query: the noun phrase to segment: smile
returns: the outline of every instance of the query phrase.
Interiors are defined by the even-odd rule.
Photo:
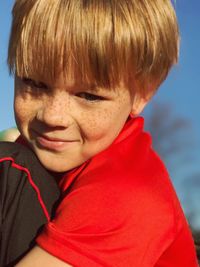
[[[46,136],[39,135],[36,137],[36,141],[39,146],[45,149],[52,150],[60,152],[68,148],[68,146],[69,146],[79,141],[77,140],[65,140],[54,138],[50,138]]]

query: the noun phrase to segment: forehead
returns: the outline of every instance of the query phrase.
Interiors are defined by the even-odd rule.
[[[37,83],[40,88],[41,88],[41,86],[45,88],[45,91],[39,91],[36,90],[39,99],[40,95],[40,93],[39,92],[43,93],[44,92],[48,95],[54,96],[54,95],[62,93],[62,94],[67,92],[67,94],[74,95],[82,93],[86,93],[93,94],[100,96],[108,100],[120,102],[128,101],[128,103],[133,100],[134,96],[133,91],[128,88],[122,83],[118,86],[110,88],[105,87],[101,86],[97,86],[93,84],[88,84],[81,83],[75,80],[71,80],[63,79],[63,76],[61,76],[56,78],[52,83],[52,81],[36,80],[32,80],[36,83],[36,87],[37,87]],[[15,89],[25,88],[27,86],[32,86],[31,84],[24,82],[22,77],[15,76]],[[34,87],[32,88],[35,88],[35,84]]]
[[[37,78],[36,82],[41,82],[48,86],[50,88],[60,90],[65,90],[73,92],[77,92],[84,91],[101,94],[113,96],[121,95],[122,96],[128,94],[126,93],[130,94],[131,92],[123,82],[120,82],[118,85],[111,87],[100,85],[93,82],[88,81],[84,81],[79,77],[78,76],[74,77],[65,76],[64,72],[59,72],[61,73],[54,78],[56,79],[50,80],[45,79],[39,80]]]

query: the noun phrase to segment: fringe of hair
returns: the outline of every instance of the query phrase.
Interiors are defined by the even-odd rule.
[[[53,81],[58,74],[63,72],[64,78],[79,79],[83,82],[100,86],[114,87],[123,81],[130,89],[136,79],[139,85],[137,90],[146,95],[149,83],[154,83],[158,86],[166,77],[171,67],[177,62],[179,47],[179,32],[175,13],[170,0],[76,0],[16,0],[13,10],[13,19],[8,52],[8,65],[11,73],[20,76],[30,77],[40,81]]]

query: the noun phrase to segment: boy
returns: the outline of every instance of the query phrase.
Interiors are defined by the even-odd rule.
[[[143,119],[138,116],[167,75],[171,67],[177,60],[179,34],[175,15],[170,1],[166,0],[116,0],[65,0],[16,0],[13,11],[13,22],[10,40],[8,60],[11,72],[15,73],[15,115],[18,128],[21,134],[20,140],[34,151],[39,160],[48,171],[65,174],[58,180],[62,195],[54,217],[36,238],[37,245],[16,266],[28,266],[132,266],[136,267],[167,266],[196,267],[197,262],[192,239],[188,226],[165,168],[159,158],[152,150],[150,136],[143,132]]]

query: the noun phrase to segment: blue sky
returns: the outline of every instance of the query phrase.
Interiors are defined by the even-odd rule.
[[[194,140],[195,144],[193,151],[193,159],[188,166],[183,166],[183,172],[193,172],[200,173],[200,92],[200,20],[199,16],[200,4],[200,0],[176,0],[176,10],[179,22],[181,37],[180,62],[173,70],[166,81],[164,82],[156,96],[154,97],[154,101],[159,101],[162,103],[169,103],[172,107],[174,116],[180,116],[188,119],[191,123],[191,130],[192,134],[190,138]],[[6,129],[15,125],[13,111],[13,81],[12,77],[9,77],[6,62],[7,47],[9,32],[11,17],[10,13],[13,0],[5,0],[0,2],[0,115],[0,131]],[[196,205],[200,199],[200,187],[197,187],[193,195],[195,195]],[[181,198],[182,191],[182,187],[177,184],[176,186],[179,195]],[[148,105],[144,114],[147,114],[151,108],[152,103]],[[200,214],[200,207],[197,208]],[[199,217],[199,226],[200,224],[200,216]]]

